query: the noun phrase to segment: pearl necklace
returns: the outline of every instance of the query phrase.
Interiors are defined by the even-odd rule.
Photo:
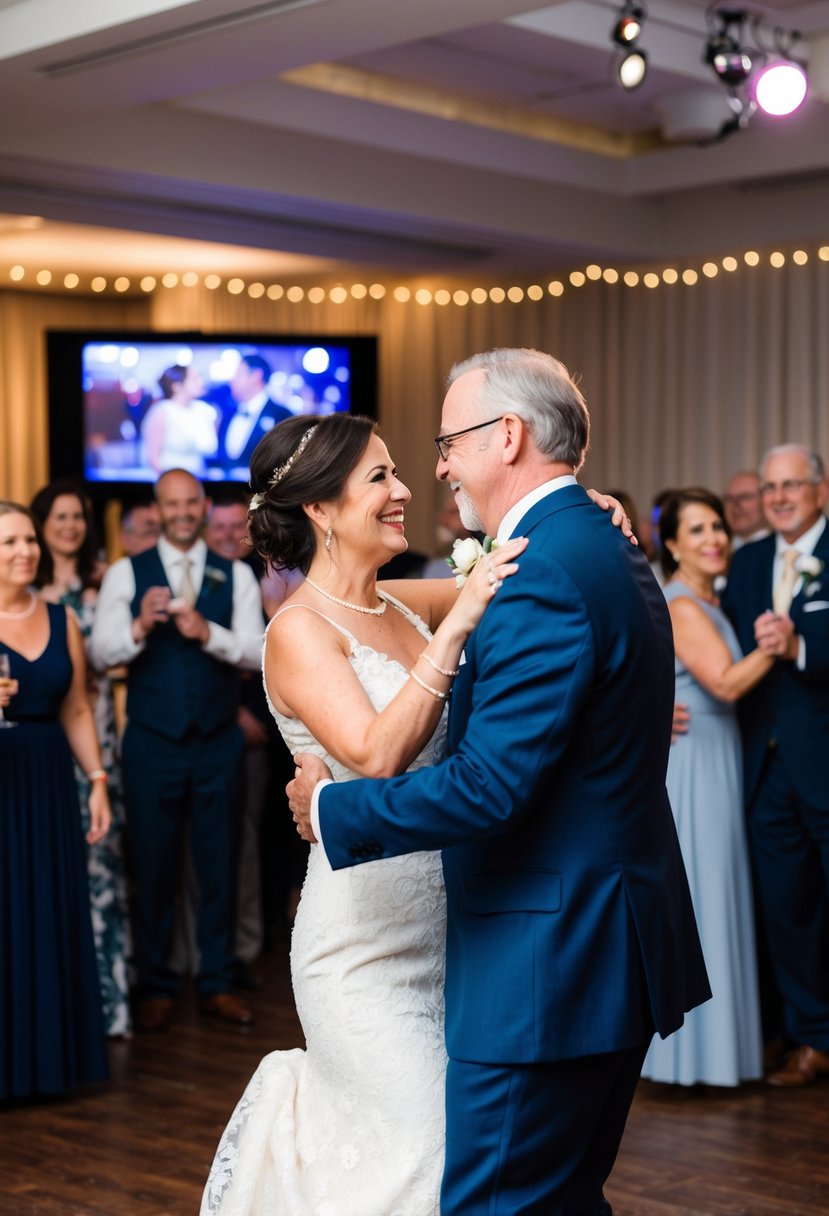
[[[27,608],[22,611],[18,612],[0,611],[0,619],[11,620],[20,619],[24,619],[32,615],[38,603],[38,598],[34,593],[30,593],[30,602]]]
[[[380,616],[386,611],[387,601],[383,600],[379,607],[371,608],[350,603],[333,595],[326,591],[306,575],[305,581],[312,587],[326,598],[335,603],[341,606],[363,614],[375,616]]]

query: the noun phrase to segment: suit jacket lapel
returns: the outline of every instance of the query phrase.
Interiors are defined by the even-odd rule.
[[[462,739],[471,708],[472,688],[476,674],[475,635],[474,630],[465,647],[466,662],[462,666],[461,671],[455,682],[451,701],[448,728],[448,747],[450,752],[454,752]],[[580,485],[568,485],[548,495],[534,505],[518,523],[515,535],[529,535],[535,528],[561,511],[590,504],[590,499]]]

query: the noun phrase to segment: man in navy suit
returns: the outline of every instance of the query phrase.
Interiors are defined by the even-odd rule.
[[[761,493],[773,535],[745,546],[735,555],[723,601],[746,654],[758,642],[783,659],[739,706],[744,743],[745,789],[752,854],[773,964],[785,1005],[786,1031],[795,1047],[783,1066],[766,1078],[774,1086],[804,1086],[829,1073],[829,706],[829,529],[823,512],[828,491],[821,457],[802,445],[789,444],[770,450],[761,463]]]
[[[313,801],[313,824],[335,869],[413,851],[442,848],[449,912],[446,971],[447,1151],[441,1203],[444,1216],[594,1216],[611,1212],[602,1189],[616,1156],[641,1065],[654,1029],[669,1035],[709,993],[687,883],[665,788],[674,685],[673,637],[665,602],[643,554],[629,544],[592,503],[574,478],[587,450],[589,422],[582,396],[561,364],[538,351],[505,350],[474,357],[453,369],[443,409],[437,477],[453,487],[465,526],[505,538],[522,533],[530,539],[518,573],[504,583],[471,639],[452,695],[448,760],[397,778],[316,786],[326,767],[305,755],[288,793],[302,832]]]
[[[271,372],[268,362],[256,352],[242,356],[229,385],[236,408],[222,419],[219,435],[219,456],[226,468],[248,468],[253,451],[263,435],[277,423],[293,416],[288,408],[275,402],[270,398],[268,388]]]

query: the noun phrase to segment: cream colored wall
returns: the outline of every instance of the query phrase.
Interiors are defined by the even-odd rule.
[[[18,292],[0,293],[0,494],[26,499],[47,477],[47,419],[44,332],[49,327],[101,326],[243,332],[376,334],[380,340],[379,409],[382,433],[420,509],[410,512],[409,537],[414,548],[431,548],[432,518],[439,500],[431,438],[438,430],[444,376],[453,361],[496,345],[536,346],[558,355],[580,379],[592,414],[592,448],[583,480],[589,485],[625,487],[643,507],[655,491],[668,485],[702,483],[721,490],[730,471],[755,464],[765,446],[796,439],[829,453],[829,264],[814,258],[805,266],[741,268],[691,286],[663,284],[653,290],[594,282],[537,303],[428,306],[367,298],[342,304],[257,300],[199,288],[163,290],[144,300],[83,299]]]

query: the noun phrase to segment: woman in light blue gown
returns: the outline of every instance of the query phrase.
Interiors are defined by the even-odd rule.
[[[664,589],[673,625],[676,655],[676,699],[690,710],[690,730],[674,740],[669,761],[667,786],[688,876],[713,998],[688,1014],[683,1028],[664,1040],[654,1039],[641,1074],[650,1080],[674,1084],[732,1086],[762,1077],[762,1050],[750,870],[743,806],[741,742],[734,703],[765,677],[775,660],[757,648],[744,658],[731,625],[719,607],[714,581],[727,571],[730,532],[720,500],[707,490],[693,488],[676,492],[664,505],[660,518],[661,558],[668,580]]]

